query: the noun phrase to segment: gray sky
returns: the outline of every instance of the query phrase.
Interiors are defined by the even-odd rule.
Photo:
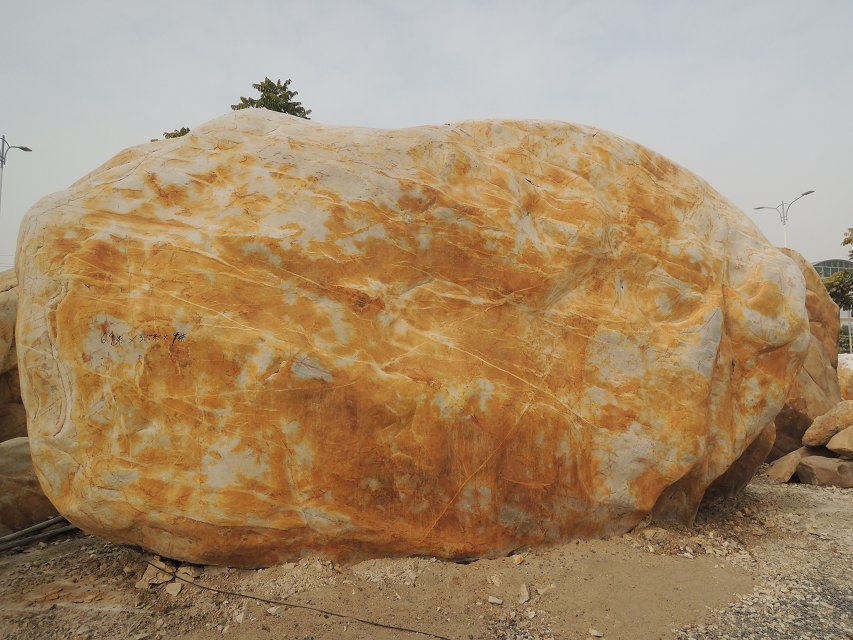
[[[774,211],[752,211],[758,205],[774,206],[811,188],[817,192],[794,204],[788,226],[789,245],[813,260],[847,256],[839,241],[853,220],[853,1],[520,1],[510,2],[369,0],[348,2],[227,1],[33,1],[5,2],[1,12],[3,52],[0,62],[0,130],[12,144],[32,146],[33,154],[14,149],[8,154],[0,218],[0,267],[11,263],[21,217],[41,196],[60,190],[123,149],[184,125],[191,127],[228,112],[241,95],[256,96],[250,85],[266,77],[289,79],[314,120],[325,123],[399,127],[490,117],[558,119],[601,127],[640,142],[694,171],[751,216],[772,243],[782,245],[782,227]]]

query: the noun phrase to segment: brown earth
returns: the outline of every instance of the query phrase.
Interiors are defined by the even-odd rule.
[[[114,545],[80,533],[0,557],[0,637],[16,640],[120,638],[124,640],[291,639],[373,639],[445,637],[455,639],[564,639],[600,637],[625,640],[738,638],[745,639],[839,639],[853,637],[853,491],[802,485],[781,485],[759,476],[735,499],[703,507],[693,529],[663,529],[642,526],[619,538],[573,542],[546,549],[520,550],[518,556],[459,565],[430,558],[378,559],[342,566],[313,557],[259,571],[207,567],[194,584],[182,582],[179,594],[169,595],[178,582],[136,588],[152,557],[134,548]],[[224,591],[253,595],[279,604],[201,589],[201,585]],[[378,627],[358,621],[353,617],[425,633]],[[530,600],[519,603],[524,584]],[[325,614],[288,605],[324,609]],[[167,570],[179,566],[166,560]]]

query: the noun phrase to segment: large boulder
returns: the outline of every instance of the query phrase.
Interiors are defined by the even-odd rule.
[[[782,249],[799,267],[804,277],[807,289],[806,304],[811,334],[809,344],[803,364],[790,390],[784,406],[775,419],[776,429],[776,439],[767,459],[773,460],[802,447],[802,436],[815,419],[832,409],[841,399],[839,387],[837,341],[840,323],[838,307],[830,297],[814,267],[797,252],[790,249]]]
[[[4,535],[43,521],[58,513],[42,491],[33,468],[26,436],[0,442],[0,535]]]
[[[64,516],[87,531],[192,561],[260,566],[314,550],[335,557],[371,554],[429,554],[456,558],[499,554],[522,545],[627,531],[648,514],[690,522],[707,487],[739,459],[779,412],[810,341],[803,276],[793,261],[768,243],[748,218],[696,176],[642,146],[596,129],[556,122],[484,121],[396,130],[333,127],[262,110],[241,110],[196,128],[187,136],[128,149],[68,189],[39,201],[23,221],[16,263],[21,282],[18,348],[35,465],[46,491]]]

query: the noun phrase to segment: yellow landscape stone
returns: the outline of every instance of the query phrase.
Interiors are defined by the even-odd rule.
[[[690,522],[707,487],[736,461],[778,413],[810,342],[803,275],[793,261],[769,244],[747,217],[698,177],[640,145],[597,129],[557,122],[482,121],[394,130],[328,126],[263,110],[247,109],[210,121],[184,137],[129,148],[67,189],[37,202],[23,222],[18,248],[19,303],[17,345],[34,465],[48,497],[70,521],[91,533],[194,563],[261,566],[315,551],[333,557],[386,554],[421,554],[457,558],[503,554],[526,545],[625,532],[649,514]]]
[[[775,418],[776,436],[769,458],[775,459],[801,448],[803,435],[815,419],[829,411],[841,401],[838,364],[837,341],[840,326],[839,309],[827,292],[820,277],[811,264],[796,251],[784,248],[780,250],[790,257],[800,269],[806,282],[806,304],[811,336],[803,363],[790,389],[784,406]]]

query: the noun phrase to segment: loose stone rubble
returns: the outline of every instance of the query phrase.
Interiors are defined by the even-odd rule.
[[[735,518],[727,518],[728,533],[736,543],[749,540],[748,550],[730,556],[730,560],[739,563],[762,576],[753,593],[745,594],[735,603],[715,615],[712,622],[676,630],[676,640],[845,640],[853,635],[853,583],[849,578],[850,563],[853,558],[853,518],[848,510],[836,511],[831,505],[849,501],[850,491],[834,487],[821,487],[804,484],[791,484],[780,487],[759,474],[748,487],[753,503],[742,510],[733,504]],[[718,505],[720,513],[731,512],[727,505]],[[704,523],[700,523],[697,533],[702,538]]]
[[[842,401],[825,414],[816,418],[802,438],[804,446],[778,459],[769,466],[767,475],[776,481],[785,482],[796,480],[809,484],[847,488],[853,487],[853,401]]]

